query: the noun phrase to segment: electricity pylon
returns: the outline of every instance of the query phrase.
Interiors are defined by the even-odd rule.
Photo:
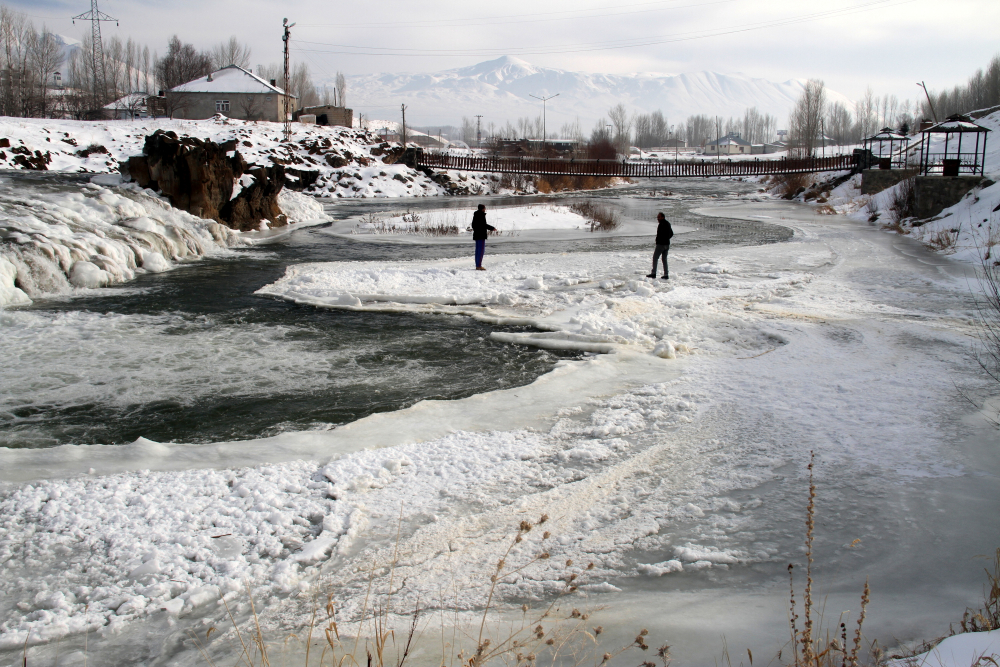
[[[101,21],[115,21],[118,26],[118,20],[100,11],[97,0],[91,0],[91,11],[73,17],[74,25],[76,19],[89,20],[92,25],[92,64],[94,101],[96,108],[101,106],[103,95],[106,91],[106,73],[100,24]]]

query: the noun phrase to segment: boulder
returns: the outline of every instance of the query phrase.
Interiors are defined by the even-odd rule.
[[[249,167],[237,149],[235,139],[221,144],[192,137],[180,137],[172,131],[158,130],[146,138],[142,155],[130,157],[124,171],[139,185],[159,192],[168,198],[173,206],[204,218],[215,220],[231,228],[243,231],[258,229],[261,221],[266,219],[272,227],[282,226],[288,223],[277,202],[278,194],[286,183],[283,166]],[[253,181],[242,188],[234,198],[233,193],[237,183],[247,173]]]

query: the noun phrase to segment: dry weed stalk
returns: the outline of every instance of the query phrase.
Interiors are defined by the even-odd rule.
[[[831,638],[828,631],[823,639],[814,619],[812,566],[814,561],[815,504],[816,490],[814,475],[815,454],[811,451],[809,466],[809,496],[806,512],[806,581],[803,593],[803,630],[798,629],[799,616],[796,611],[795,589],[792,563],[788,566],[790,593],[790,614],[789,619],[794,667],[833,667],[839,663],[840,667],[857,667],[862,640],[862,629],[870,596],[870,588],[866,578],[853,646],[849,652],[847,646],[847,626],[842,621],[839,626],[840,636]]]
[[[968,607],[963,615],[961,626],[963,632],[974,632],[1000,630],[1000,547],[995,552],[991,573],[989,568],[985,569],[988,583],[984,590],[984,606],[976,611]]]
[[[590,201],[584,201],[582,202],[576,202],[571,205],[572,210],[582,216],[589,219],[591,232],[601,231],[604,232],[611,231],[618,228],[621,223],[621,217],[613,207],[597,205]]]

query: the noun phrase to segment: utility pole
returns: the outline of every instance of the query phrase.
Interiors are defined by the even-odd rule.
[[[103,96],[106,92],[106,74],[100,25],[100,21],[115,21],[118,26],[117,20],[99,10],[97,0],[91,0],[91,11],[73,17],[73,25],[76,19],[92,21],[92,62],[94,106],[98,108],[102,106]]]
[[[528,95],[534,98],[543,101],[543,151],[546,144],[547,139],[546,116],[546,102],[551,99],[560,95],[560,93],[555,93],[557,94],[546,97],[541,97],[530,94]]]
[[[481,121],[482,115],[476,115],[477,121],[476,139],[477,145],[477,149],[481,147]]]
[[[289,140],[291,132],[290,117],[292,112],[289,108],[290,102],[290,93],[289,88],[290,84],[289,71],[289,49],[290,29],[296,25],[295,23],[289,24],[287,18],[283,18],[283,22],[284,64],[284,102],[283,106],[284,110],[284,135],[285,141]]]
[[[926,98],[929,106],[931,110],[934,121],[936,123],[938,122],[934,108],[925,83],[922,81],[916,84],[922,87],[925,93]]]
[[[405,117],[406,105],[401,103],[402,123],[402,146],[405,153],[406,145],[406,124]]]
[[[717,141],[716,145],[717,157],[721,156],[720,155],[721,143],[721,135],[720,120],[718,116],[716,117],[717,133]]]

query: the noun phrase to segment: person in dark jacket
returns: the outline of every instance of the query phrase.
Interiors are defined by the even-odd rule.
[[[671,224],[666,219],[661,211],[657,216],[658,225],[657,229],[653,259],[652,273],[646,276],[650,278],[655,278],[657,263],[662,255],[663,273],[662,279],[669,279],[667,253],[668,255],[670,240],[673,235]]]
[[[486,221],[486,205],[480,204],[476,212],[474,213],[472,222],[473,238],[475,242],[475,252],[476,270],[485,270],[482,264],[485,248],[485,241],[490,231],[496,231],[496,228],[490,225]]]

